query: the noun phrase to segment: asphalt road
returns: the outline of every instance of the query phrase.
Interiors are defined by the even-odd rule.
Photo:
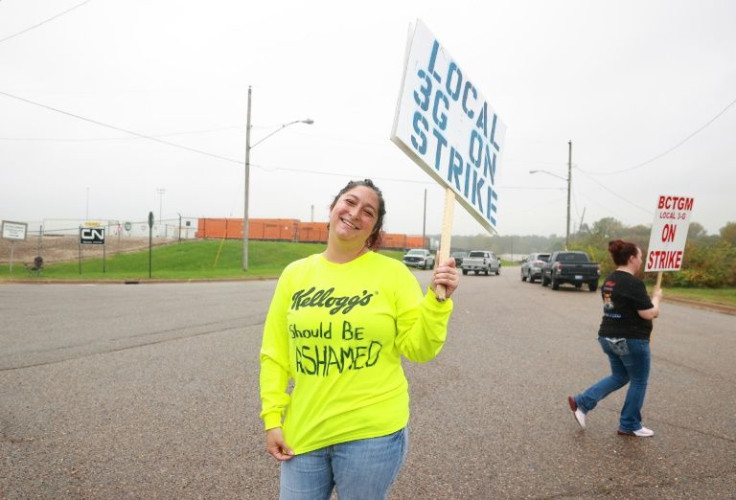
[[[568,498],[736,499],[736,317],[665,302],[654,329],[652,373],[643,422],[657,433],[652,439],[627,438],[615,434],[623,392],[613,394],[588,416],[588,430],[578,429],[565,400],[607,373],[606,361],[595,340],[601,311],[599,294],[563,286],[558,292],[519,281],[517,269],[503,269],[501,276],[463,276],[457,294],[448,343],[436,361],[421,365],[406,364],[413,399],[409,457],[391,493],[391,499]],[[275,281],[197,284],[113,285],[0,285],[0,499],[36,498],[105,499],[131,498],[190,499],[277,498],[278,465],[265,453],[259,411],[258,352],[263,321]],[[415,272],[423,284],[429,279],[429,271]]]

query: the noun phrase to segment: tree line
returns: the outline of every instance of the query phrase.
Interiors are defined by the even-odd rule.
[[[678,272],[663,272],[663,285],[669,286],[708,288],[736,287],[736,222],[729,222],[719,230],[718,235],[708,235],[704,227],[696,222],[692,222],[689,227],[682,269]],[[591,225],[584,224],[575,234],[570,235],[570,250],[582,250],[588,252],[592,259],[601,264],[601,273],[605,276],[615,267],[607,251],[609,240],[620,239],[630,241],[641,247],[646,257],[651,227],[643,225],[626,226],[614,218],[608,217],[599,220]],[[549,252],[565,249],[565,238],[556,235],[544,236],[518,236],[482,235],[472,236],[452,236],[453,249],[458,250],[488,249],[497,254],[524,255],[534,252]],[[644,273],[645,280],[654,282],[658,273]]]

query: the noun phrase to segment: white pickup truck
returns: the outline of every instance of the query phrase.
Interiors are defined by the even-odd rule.
[[[430,269],[434,268],[435,262],[435,258],[431,251],[427,249],[411,249],[403,256],[403,263],[411,267],[415,267],[423,269]]]
[[[462,262],[461,267],[463,274],[466,275],[470,272],[474,272],[476,274],[484,273],[486,276],[492,273],[499,275],[501,264],[499,259],[490,251],[483,251],[477,250],[475,251],[470,251],[467,257],[464,258]]]

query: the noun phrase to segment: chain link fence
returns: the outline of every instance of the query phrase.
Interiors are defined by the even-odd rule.
[[[107,221],[99,222],[55,220],[41,223],[27,223],[26,239],[10,239],[0,238],[0,264],[12,264],[21,267],[32,264],[36,257],[42,257],[44,264],[82,259],[102,258],[104,254],[109,256],[121,253],[137,251],[149,247],[149,227],[147,222],[129,222]],[[183,224],[181,219],[156,221],[151,229],[152,244],[156,246],[183,240],[195,239],[196,227],[189,224]],[[82,229],[103,229],[104,244],[82,244]]]

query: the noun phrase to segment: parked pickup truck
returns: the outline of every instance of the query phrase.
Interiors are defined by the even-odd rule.
[[[403,256],[403,263],[410,267],[415,267],[423,269],[429,269],[434,268],[435,262],[435,258],[430,250],[426,249],[411,249]]]
[[[484,273],[486,276],[492,273],[499,275],[501,266],[500,261],[491,251],[477,251],[470,251],[467,257],[463,258],[461,266],[462,272],[465,275],[472,271],[476,274]]]
[[[550,256],[549,261],[542,267],[541,286],[547,286],[551,284],[553,290],[557,290],[560,284],[573,284],[576,288],[580,288],[584,282],[587,284],[589,290],[593,292],[597,290],[600,274],[600,266],[598,263],[591,261],[587,253],[580,251],[556,251]]]

